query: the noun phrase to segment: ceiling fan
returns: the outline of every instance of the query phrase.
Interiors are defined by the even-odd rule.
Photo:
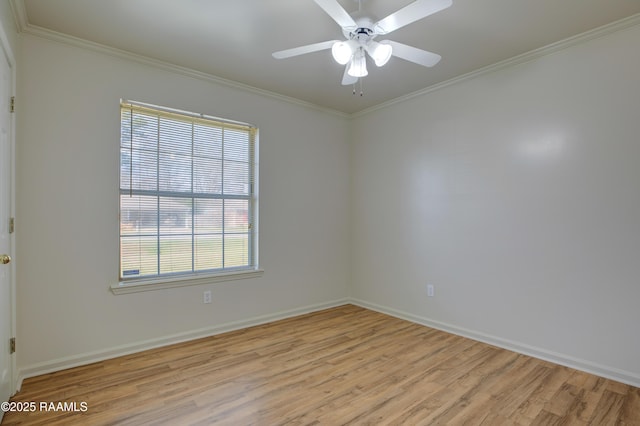
[[[345,65],[345,70],[342,81],[343,85],[355,84],[359,79],[368,75],[366,64],[366,58],[368,54],[378,68],[385,65],[389,60],[393,56],[427,67],[432,67],[440,61],[440,55],[390,40],[374,41],[377,36],[385,35],[400,28],[447,8],[452,5],[452,0],[417,0],[401,9],[380,20],[375,21],[368,15],[360,10],[351,14],[347,13],[337,0],[314,0],[341,28],[346,41],[332,40],[293,48],[276,52],[271,55],[277,59],[282,59],[323,50],[331,49],[333,57],[338,64]]]

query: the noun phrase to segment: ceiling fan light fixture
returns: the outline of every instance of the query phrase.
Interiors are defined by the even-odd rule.
[[[338,64],[342,65],[346,65],[350,61],[353,54],[353,50],[348,41],[339,41],[334,43],[332,47],[332,55],[334,59]]]
[[[368,75],[366,63],[368,55],[378,68],[386,65],[392,56],[426,67],[432,67],[441,59],[440,55],[390,40],[374,41],[377,36],[386,35],[416,21],[423,19],[452,5],[453,0],[417,0],[376,22],[358,6],[358,12],[348,13],[341,4],[348,0],[312,0],[321,8],[339,25],[346,40],[340,40],[336,39],[292,48],[272,53],[273,58],[283,59],[324,50],[331,49],[334,60],[345,67],[341,85],[352,85],[359,79]]]
[[[383,44],[373,41],[367,46],[367,51],[374,61],[377,67],[381,67],[385,65],[390,59],[392,55],[392,46],[387,44]]]
[[[354,55],[348,70],[348,75],[354,77],[358,77],[358,78],[367,76],[368,72],[366,66],[366,58],[362,49],[360,48]]]

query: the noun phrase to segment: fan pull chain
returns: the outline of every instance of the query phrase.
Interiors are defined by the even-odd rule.
[[[363,94],[363,87],[362,78],[359,78],[357,83],[354,83],[353,86],[352,95],[356,96],[356,84],[358,84],[359,82],[360,90],[360,95],[362,98]]]

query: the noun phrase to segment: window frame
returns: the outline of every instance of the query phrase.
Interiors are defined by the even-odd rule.
[[[133,101],[120,100],[120,141],[118,145],[119,152],[118,199],[118,281],[109,287],[114,294],[122,294],[186,286],[208,284],[216,282],[260,277],[264,271],[259,268],[258,255],[258,128],[247,123],[223,119],[217,117]],[[122,154],[122,117],[125,110],[144,113],[157,116],[158,120],[165,118],[183,122],[189,122],[193,125],[198,123],[221,129],[229,128],[248,132],[250,140],[248,157],[249,161],[249,192],[247,197],[222,193],[206,196],[198,196],[193,187],[188,191],[175,191],[184,197],[192,200],[191,213],[193,218],[194,200],[219,199],[242,199],[248,201],[248,230],[247,234],[248,242],[246,250],[248,265],[213,269],[163,273],[158,269],[157,274],[131,277],[125,278],[122,266],[122,223],[121,219],[122,207],[121,197],[126,192],[132,194],[139,191],[139,196],[146,194],[157,197],[162,197],[166,191],[161,190],[159,186],[154,190],[138,189],[124,188],[121,178],[123,165]],[[161,180],[160,171],[156,169],[155,183],[159,185]],[[190,225],[192,237],[195,236],[195,225],[192,221]],[[157,160],[159,165],[161,151],[158,145]],[[226,225],[223,225],[220,235],[224,238]],[[193,266],[195,253],[192,248],[191,255]],[[160,238],[160,226],[158,222],[157,237]],[[158,264],[159,266],[161,253],[157,252]],[[189,158],[194,159],[192,152]],[[158,221],[161,216],[158,210]],[[223,164],[224,158],[219,159]]]

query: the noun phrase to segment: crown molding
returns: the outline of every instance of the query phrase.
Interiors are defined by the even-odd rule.
[[[28,25],[28,19],[25,5],[23,0],[8,0],[12,11],[14,21],[18,32],[23,32]]]
[[[640,24],[640,13],[639,13],[568,38],[496,63],[430,86],[408,94],[351,114],[351,118],[359,117],[409,100],[435,91],[491,73],[537,59],[568,48]]]
[[[118,58],[132,61],[166,71],[201,80],[206,82],[229,87],[273,99],[318,111],[343,118],[351,118],[349,114],[333,109],[321,106],[305,101],[248,85],[189,68],[119,49],[97,43],[27,23],[21,31],[22,33],[89,50]],[[23,0],[9,0],[21,4]]]
[[[178,74],[241,90],[288,103],[322,112],[343,118],[355,118],[369,114],[435,91],[513,66],[519,65],[588,41],[640,24],[640,13],[628,17],[519,55],[424,88],[408,94],[350,114],[284,95],[167,62],[115,48],[29,24],[24,0],[9,0],[18,32],[24,33],[70,45],[129,60]]]

